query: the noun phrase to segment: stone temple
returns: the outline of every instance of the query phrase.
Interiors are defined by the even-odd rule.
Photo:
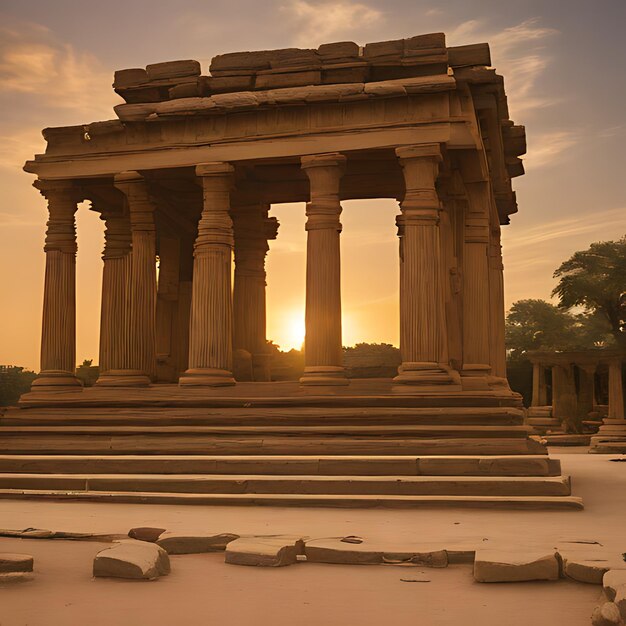
[[[507,384],[505,364],[503,282],[500,229],[518,209],[510,181],[521,174],[526,132],[509,119],[503,79],[492,69],[488,44],[447,47],[443,33],[359,46],[353,42],[329,43],[314,49],[292,49],[224,54],[213,58],[206,76],[197,61],[173,61],[115,72],[114,90],[126,101],[114,107],[118,119],[43,131],[48,149],[24,166],[49,204],[40,374],[29,393],[2,420],[1,492],[4,497],[75,498],[125,501],[358,506],[452,505],[581,508],[558,464],[524,423],[521,399]],[[396,198],[399,245],[401,367],[394,379],[347,379],[342,363],[340,235],[342,200]],[[270,206],[287,202],[306,202],[307,252],[305,370],[299,382],[272,382],[265,333],[265,256],[279,230]],[[105,223],[99,379],[93,387],[83,388],[75,376],[75,211],[86,199]],[[234,377],[233,353],[243,374]]]

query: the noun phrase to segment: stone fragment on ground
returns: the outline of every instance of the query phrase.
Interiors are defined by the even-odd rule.
[[[538,580],[559,580],[559,565],[556,551],[522,550],[517,551],[493,548],[477,549],[474,564],[474,579],[479,582],[514,582]]]
[[[229,564],[272,567],[279,567],[294,564],[298,561],[298,555],[304,554],[304,538],[300,536],[277,535],[275,536],[265,536],[243,537],[230,542],[226,547],[225,562]]]
[[[609,601],[613,601],[616,595],[617,589],[623,586],[626,586],[626,567],[621,569],[612,569],[605,574],[602,582],[605,594]]]
[[[626,621],[626,585],[622,584],[616,588],[614,602],[617,606],[621,615],[622,620]]]
[[[415,550],[406,549],[402,550],[394,549],[389,549],[379,545],[371,544],[365,541],[359,544],[345,543],[342,538],[311,539],[305,543],[305,554],[308,562],[343,564],[356,564],[371,565],[378,564],[411,565],[426,567],[448,567],[448,556],[446,551],[438,547],[431,549],[426,546]]]
[[[123,540],[106,549],[101,551],[95,556],[93,564],[93,576],[98,577],[108,577],[134,579],[153,580],[170,572],[169,556],[166,551],[156,544],[142,541],[130,540]]]
[[[163,533],[166,532],[166,529],[153,527],[137,527],[132,529],[128,532],[128,536],[133,539],[149,542],[156,542]]]
[[[159,538],[156,543],[163,548],[170,554],[188,554],[220,551],[225,550],[227,545],[231,542],[239,538],[239,535],[228,533],[187,534],[175,532],[164,532]]]
[[[592,626],[620,626],[622,623],[620,612],[616,604],[612,602],[605,602],[594,610],[592,617]]]
[[[23,572],[32,572],[34,560],[32,555],[12,553],[0,553],[0,573]]]
[[[29,582],[33,580],[34,576],[32,572],[8,572],[4,573],[0,573],[0,587],[6,584],[9,584],[25,582]]]

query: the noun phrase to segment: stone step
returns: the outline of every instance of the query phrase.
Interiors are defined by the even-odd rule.
[[[88,432],[82,433],[70,432],[65,434],[54,429],[39,433],[22,429],[18,432],[10,433],[1,428],[2,450],[5,454],[40,454],[52,451],[56,454],[208,454],[233,455],[337,455],[525,455],[546,454],[546,448],[542,443],[525,437],[523,432],[504,437],[484,436],[460,437],[457,432],[444,437],[386,436],[342,435],[265,435],[257,433],[236,435],[169,432],[156,433],[148,427],[147,432],[139,434],[132,431],[112,433],[106,428],[99,433]]]
[[[135,503],[220,505],[224,506],[241,505],[338,507],[347,508],[428,508],[437,507],[486,508],[536,510],[554,509],[561,510],[583,510],[582,499],[574,496],[471,496],[367,495],[299,494],[205,494],[142,492],[92,491],[77,492],[60,490],[35,490],[1,489],[0,498],[15,500],[39,500],[43,499],[56,500],[93,501]]]
[[[543,455],[509,456],[322,456],[269,455],[261,456],[158,455],[141,456],[128,454],[103,456],[91,455],[0,455],[0,473],[97,474],[238,474],[291,475],[296,474],[319,475],[376,475],[483,476],[487,475],[508,476],[559,476],[561,471],[560,461]]]
[[[458,407],[436,408],[402,407],[346,407],[240,408],[156,408],[152,407],[132,408],[76,408],[71,410],[54,408],[10,409],[0,418],[0,426],[75,426],[80,425],[133,426],[222,425],[226,426],[289,425],[339,425],[343,424],[382,425],[388,424],[435,425],[523,425],[524,414],[522,410],[510,407]]]
[[[591,445],[589,452],[591,453],[612,454],[626,454],[626,433],[622,436],[612,436],[601,434],[595,435],[591,437],[590,445]]]
[[[209,437],[240,436],[287,436],[296,437],[319,436],[332,436],[405,437],[457,437],[480,438],[505,437],[510,438],[518,437],[525,438],[533,429],[525,425],[501,426],[415,425],[411,424],[395,425],[358,425],[332,425],[230,426],[137,426],[133,425],[113,426],[5,426],[0,429],[0,436],[8,439],[14,436],[71,436],[75,437],[108,435],[113,436],[125,436],[160,435],[168,437],[191,436]]]
[[[435,476],[315,476],[301,475],[283,476],[243,475],[147,475],[125,474],[12,474],[1,473],[0,478],[0,489],[33,489],[83,491],[112,491],[220,494],[304,494],[407,495],[524,495],[565,496],[571,494],[570,477],[511,477],[489,476],[485,477]]]
[[[528,425],[537,426],[555,427],[557,428],[561,427],[561,421],[557,418],[531,417],[526,418],[526,422]]]

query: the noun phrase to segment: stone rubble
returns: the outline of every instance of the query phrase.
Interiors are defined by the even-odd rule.
[[[95,556],[93,564],[93,576],[98,577],[108,577],[132,579],[154,580],[160,576],[170,574],[170,566],[169,557],[166,551],[158,545],[142,541],[130,540],[122,540],[111,547],[101,551]]]
[[[304,538],[300,536],[278,535],[268,536],[242,537],[231,542],[226,546],[225,561],[227,564],[272,567],[280,567],[295,564],[298,560],[298,556],[304,554]]]
[[[233,541],[239,539],[239,535],[228,533],[224,533],[216,534],[212,533],[206,534],[187,534],[175,532],[164,532],[159,538],[156,543],[170,554],[186,554],[212,552],[225,550],[228,544]]]
[[[512,550],[487,548],[477,550],[474,563],[474,579],[479,582],[512,582],[546,580],[559,580],[559,568],[558,555],[557,551],[529,550]]]
[[[0,553],[0,574],[19,572],[33,572],[33,567],[34,559],[31,555],[12,553]]]

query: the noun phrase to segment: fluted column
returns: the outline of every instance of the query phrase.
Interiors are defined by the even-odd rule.
[[[180,385],[190,385],[222,386],[235,384],[232,372],[232,306],[231,273],[233,238],[232,220],[229,215],[230,197],[234,168],[228,163],[217,162],[198,165],[195,172],[202,179],[203,193],[203,209],[198,228],[198,234],[194,248],[194,263],[190,327],[189,368],[180,379]]]
[[[531,407],[546,406],[546,394],[545,373],[544,366],[538,362],[533,362],[532,392]]]
[[[625,420],[624,397],[622,370],[622,359],[619,357],[610,361],[609,364],[608,413],[607,418],[611,420]]]
[[[76,309],[75,286],[77,245],[76,240],[75,217],[77,205],[82,199],[72,181],[53,181],[37,180],[34,185],[48,201],[49,216],[44,249],[46,254],[41,349],[41,367],[39,375],[32,385],[32,390],[81,389],[81,382],[75,377],[76,357]]]
[[[268,239],[276,239],[278,224],[277,219],[268,217],[269,205],[260,203],[246,206],[238,206],[231,212],[234,226],[234,254],[235,262],[233,304],[233,349],[244,350],[252,356],[253,376],[254,381],[270,381],[269,357],[266,344],[266,283],[265,258],[269,248]]]
[[[305,370],[300,382],[304,385],[348,385],[343,363],[341,319],[340,216],[342,208],[339,199],[339,183],[345,167],[346,157],[337,152],[319,155],[302,157],[301,165],[310,180],[310,200],[306,206],[307,249],[305,335]]]
[[[107,385],[126,384],[130,385],[147,383],[144,375],[135,380],[127,373],[131,368],[129,357],[131,350],[130,306],[132,261],[131,252],[131,233],[130,218],[126,212],[104,209],[99,215],[105,223],[105,244],[103,254],[103,269],[99,360],[100,376],[96,382],[98,386]]]
[[[496,332],[496,328],[490,324],[490,276],[488,250],[490,240],[489,225],[490,195],[489,182],[478,182],[466,183],[468,206],[465,216],[463,271],[463,363],[462,372],[463,388],[469,390],[484,390],[489,389],[487,377],[491,374],[490,336]]]
[[[126,197],[130,218],[132,245],[130,311],[130,340],[126,348],[128,352],[123,359],[125,367],[122,371],[116,372],[120,384],[147,384],[156,378],[155,338],[156,308],[156,234],[154,214],[156,206],[149,194],[146,182],[138,172],[130,171],[115,175],[114,184]]]
[[[506,367],[505,324],[504,285],[500,224],[495,221],[494,215],[490,229],[489,250],[489,291],[490,313],[490,363],[492,367],[492,376],[508,387]],[[544,372],[542,367],[540,379],[539,396],[538,400],[545,405],[545,385]]]
[[[398,218],[400,241],[400,345],[402,364],[394,381],[401,391],[413,386],[419,391],[448,391],[458,388],[458,379],[449,366],[447,356],[447,334],[444,298],[440,225],[440,203],[435,187],[441,156],[439,144],[426,144],[395,149],[403,170],[406,190],[404,198],[400,205],[402,213]]]

